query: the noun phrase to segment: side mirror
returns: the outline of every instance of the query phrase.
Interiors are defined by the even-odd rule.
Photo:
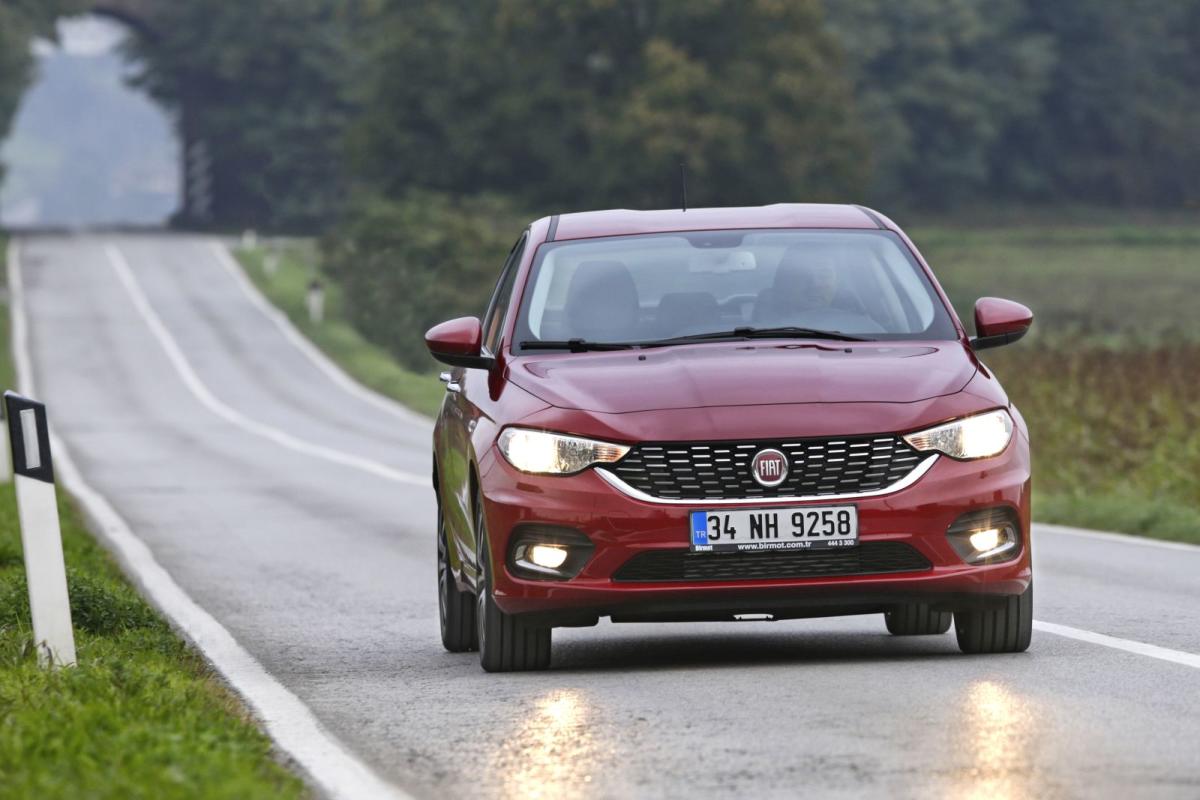
[[[1024,305],[1012,301],[996,298],[986,297],[978,300],[974,308],[976,336],[970,340],[971,347],[976,350],[1001,346],[1015,342],[1023,337],[1028,331],[1033,321],[1033,312]]]
[[[449,365],[469,368],[490,369],[494,361],[493,357],[482,355],[482,327],[479,319],[474,317],[463,317],[444,322],[431,328],[425,335],[425,341],[428,349],[434,358]]]

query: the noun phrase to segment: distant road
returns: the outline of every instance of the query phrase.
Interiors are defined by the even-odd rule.
[[[484,675],[474,655],[447,655],[438,641],[429,421],[370,402],[331,380],[249,299],[207,239],[196,236],[25,237],[19,243],[36,387],[85,477],[113,505],[181,587],[315,713],[323,725],[387,779],[420,797],[898,796],[903,797],[1200,797],[1200,549],[1035,530],[1036,617],[1041,623],[1028,654],[985,657],[960,656],[952,636],[892,639],[879,616],[779,623],[629,625],[555,631],[554,670],[540,674]]]

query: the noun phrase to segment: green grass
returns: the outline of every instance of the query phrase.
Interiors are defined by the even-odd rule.
[[[313,276],[319,274],[316,249],[302,241],[277,246],[273,251],[278,260],[277,269],[269,275],[263,265],[271,251],[265,248],[239,249],[235,254],[251,279],[269,300],[284,312],[300,331],[359,382],[415,410],[430,416],[437,414],[445,393],[435,370],[425,373],[414,372],[401,366],[383,349],[366,340],[345,318],[340,288],[325,276],[320,276],[326,290],[325,319],[320,325],[310,322],[305,305],[306,289]]]
[[[306,796],[304,784],[274,759],[271,744],[197,654],[184,644],[125,580],[114,563],[82,525],[79,515],[60,490],[60,511],[79,666],[49,671],[37,666],[30,627],[28,601],[13,485],[0,483],[0,796],[13,798],[290,798]],[[0,383],[12,386],[7,305],[0,307]]]
[[[930,228],[915,230],[914,239],[933,267],[964,321],[970,325],[974,300],[983,294],[1010,297],[1033,307],[1037,318],[1034,331],[1024,343],[1068,340],[1078,346],[1143,347],[1184,338],[1200,342],[1200,315],[1196,315],[1194,299],[1200,295],[1200,226],[1128,226],[995,229]]]
[[[1195,298],[1200,297],[1200,226],[1123,226],[1099,227],[917,230],[913,235],[969,327],[974,298],[993,294],[1024,302],[1035,311],[1034,332],[1016,345],[981,353],[984,361],[995,371],[1030,425],[1034,463],[1034,516],[1040,520],[1200,543],[1200,405],[1195,401],[1200,371],[1200,315],[1195,314]]]

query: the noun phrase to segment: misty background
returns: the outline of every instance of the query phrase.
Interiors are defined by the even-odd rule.
[[[20,102],[9,137],[0,148],[0,161],[8,165],[0,193],[0,225],[13,227],[107,225],[155,226],[165,224],[178,207],[180,192],[180,154],[173,121],[159,105],[126,83],[132,70],[121,50],[128,30],[117,22],[97,17],[79,17],[57,22],[58,42],[39,38],[31,44],[36,62],[36,78]]]

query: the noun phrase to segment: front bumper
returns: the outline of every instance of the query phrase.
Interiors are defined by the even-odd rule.
[[[633,556],[648,550],[689,548],[689,511],[714,507],[701,501],[694,504],[670,504],[629,497],[590,469],[574,476],[535,476],[517,472],[493,447],[479,464],[492,553],[496,554],[494,592],[497,605],[509,614],[533,615],[552,625],[588,624],[605,615],[620,620],[726,619],[739,614],[769,614],[777,618],[879,612],[898,602],[921,601],[950,611],[1022,593],[1031,583],[1030,548],[1030,474],[1028,444],[1017,435],[1004,453],[992,459],[966,463],[939,456],[926,473],[909,486],[887,494],[850,500],[858,509],[860,542],[897,541],[912,546],[932,564],[931,568],[912,572],[776,579],[646,583],[613,581],[613,574]],[[534,580],[514,575],[504,565],[511,533],[521,523],[538,523],[575,528],[591,539],[595,550],[577,577],[566,581]],[[1015,557],[1002,563],[975,566],[964,563],[946,537],[946,529],[965,511],[1006,506],[1016,511],[1022,543]],[[806,503],[750,501],[746,507],[821,505],[830,501],[819,499]]]

